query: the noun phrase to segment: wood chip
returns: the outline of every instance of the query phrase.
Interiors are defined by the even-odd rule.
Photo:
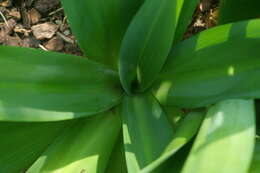
[[[36,9],[32,8],[32,9],[28,11],[29,18],[31,23],[34,24],[38,23],[40,21],[41,17],[41,15]]]
[[[52,51],[59,51],[63,49],[64,45],[63,40],[59,37],[53,37],[52,39],[48,41],[45,45],[45,48]]]
[[[46,22],[46,23],[35,25],[31,27],[33,34],[37,39],[41,40],[45,39],[49,39],[52,38],[55,33],[58,29],[58,26],[55,24],[50,22]]]

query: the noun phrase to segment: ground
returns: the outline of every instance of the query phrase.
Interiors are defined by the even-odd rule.
[[[0,44],[5,45],[28,47],[42,49],[46,51],[56,51],[70,54],[83,55],[79,48],[69,26],[60,3],[59,0],[0,0]],[[186,33],[184,38],[187,38],[205,29],[215,26],[218,12],[218,0],[201,0],[201,1],[194,14],[193,19]]]

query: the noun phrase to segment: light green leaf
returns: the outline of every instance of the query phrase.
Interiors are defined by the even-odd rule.
[[[188,158],[185,163],[182,173],[192,173],[190,172],[199,173],[245,173],[249,168],[255,141],[255,119],[254,104],[252,100],[228,100],[219,103],[210,108],[199,132]]]
[[[258,0],[249,0],[251,1],[245,0],[221,0],[220,7],[220,13],[218,21],[219,24],[222,24],[231,22],[235,22],[252,18],[259,18],[260,14],[259,8],[260,4],[260,1]]]
[[[120,76],[122,84],[124,89],[129,93],[133,92],[134,90],[143,91],[147,89],[151,84],[161,69],[166,59],[172,45],[177,24],[182,5],[178,3],[180,1],[174,0],[146,0],[131,23],[127,31],[123,41],[120,55],[119,68]],[[135,84],[138,80],[138,88],[133,88]]]
[[[250,169],[249,169],[248,173],[259,173],[260,171],[260,142],[259,138],[257,139],[256,140],[254,152],[253,160],[252,160]]]
[[[143,0],[78,0],[76,4],[74,1],[68,0],[61,0],[73,32],[76,36],[79,44],[85,54],[89,57],[99,62],[107,64],[116,69],[118,64],[119,49],[120,49],[122,39],[133,16],[139,8],[139,7],[143,2]]]
[[[48,123],[22,123],[4,122],[0,122],[0,140],[1,138],[0,147],[0,173],[20,173],[26,171],[29,166],[33,164],[33,163],[41,154],[45,149],[57,136],[64,128],[66,125],[70,125],[71,121],[62,122]]]
[[[199,107],[211,104],[221,100],[237,98],[260,98],[260,82],[258,76],[260,73],[260,49],[258,49],[260,42],[260,34],[259,30],[260,24],[260,20],[251,20],[247,21],[219,26],[200,33],[200,34],[182,42],[174,47],[167,61],[154,86],[154,94],[162,105],[185,107]]]
[[[15,121],[52,121],[76,118],[90,115],[105,111],[118,104],[121,99],[121,93],[119,80],[117,75],[114,71],[110,70],[103,66],[88,60],[79,57],[57,53],[45,52],[38,50],[10,47],[6,47],[0,46],[0,62],[1,66],[0,71],[0,120]]]
[[[84,172],[89,173],[102,173],[104,172],[114,145],[118,136],[120,131],[121,117],[113,111],[87,118],[78,120],[64,131],[46,150],[32,166],[28,171],[28,173],[80,173]]]
[[[173,132],[172,128],[158,102],[150,94],[146,94],[148,95],[125,96],[122,107],[123,125],[124,144],[125,150],[126,160],[128,171],[130,173],[134,173],[139,172],[143,168],[157,159],[163,152],[165,148],[170,142],[173,136]]]

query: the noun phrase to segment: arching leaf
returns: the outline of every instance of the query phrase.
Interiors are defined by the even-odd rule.
[[[119,51],[121,44],[122,39],[129,24],[132,18],[135,14],[139,7],[143,2],[143,0],[77,0],[77,2],[69,0],[61,0],[73,32],[76,36],[78,42],[81,48],[86,56],[99,62],[107,64],[111,67],[115,69],[117,68],[118,62]]]
[[[46,52],[37,50],[11,47],[6,47],[0,46],[0,62],[1,66],[0,71],[0,120],[15,121],[52,121],[77,118],[94,114],[105,111],[118,104],[121,99],[121,92],[120,85],[117,74],[113,71],[101,65],[79,57],[57,53]]]
[[[107,112],[102,114],[87,118],[77,120],[53,142],[37,160],[28,171],[28,173],[61,173],[73,173],[71,172],[80,173],[84,172],[97,173],[102,173],[104,172],[114,145],[120,131],[121,123],[121,117],[114,112]]]
[[[145,167],[157,159],[163,152],[165,148],[169,143],[173,136],[173,132],[172,128],[159,104],[154,97],[149,94],[145,95],[131,96],[125,96],[122,107],[123,124],[123,128],[124,144],[127,167],[129,173],[134,173],[138,172]]]
[[[193,172],[200,173],[244,173],[248,170],[252,156],[255,141],[255,119],[254,104],[252,100],[228,100],[219,103],[210,108],[200,130],[190,153],[183,168],[182,173],[189,173]]]
[[[160,103],[164,105],[184,107],[199,107],[211,104],[221,100],[235,98],[260,98],[260,82],[258,76],[260,72],[260,49],[257,48],[260,43],[260,33],[258,32],[260,25],[260,20],[250,20],[242,22],[224,25],[207,30],[175,46],[171,52],[167,61],[154,86],[154,93]]]

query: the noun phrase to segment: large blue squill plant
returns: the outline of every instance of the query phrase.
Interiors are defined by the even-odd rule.
[[[191,20],[193,12],[198,4],[198,0],[61,0],[73,31],[82,50],[88,58],[30,49],[1,46],[0,53],[0,173],[132,173],[256,173],[260,173],[260,143],[256,136],[256,122],[255,102],[260,96],[260,23],[259,0],[222,0],[220,7],[219,25],[183,41],[183,35]]]

